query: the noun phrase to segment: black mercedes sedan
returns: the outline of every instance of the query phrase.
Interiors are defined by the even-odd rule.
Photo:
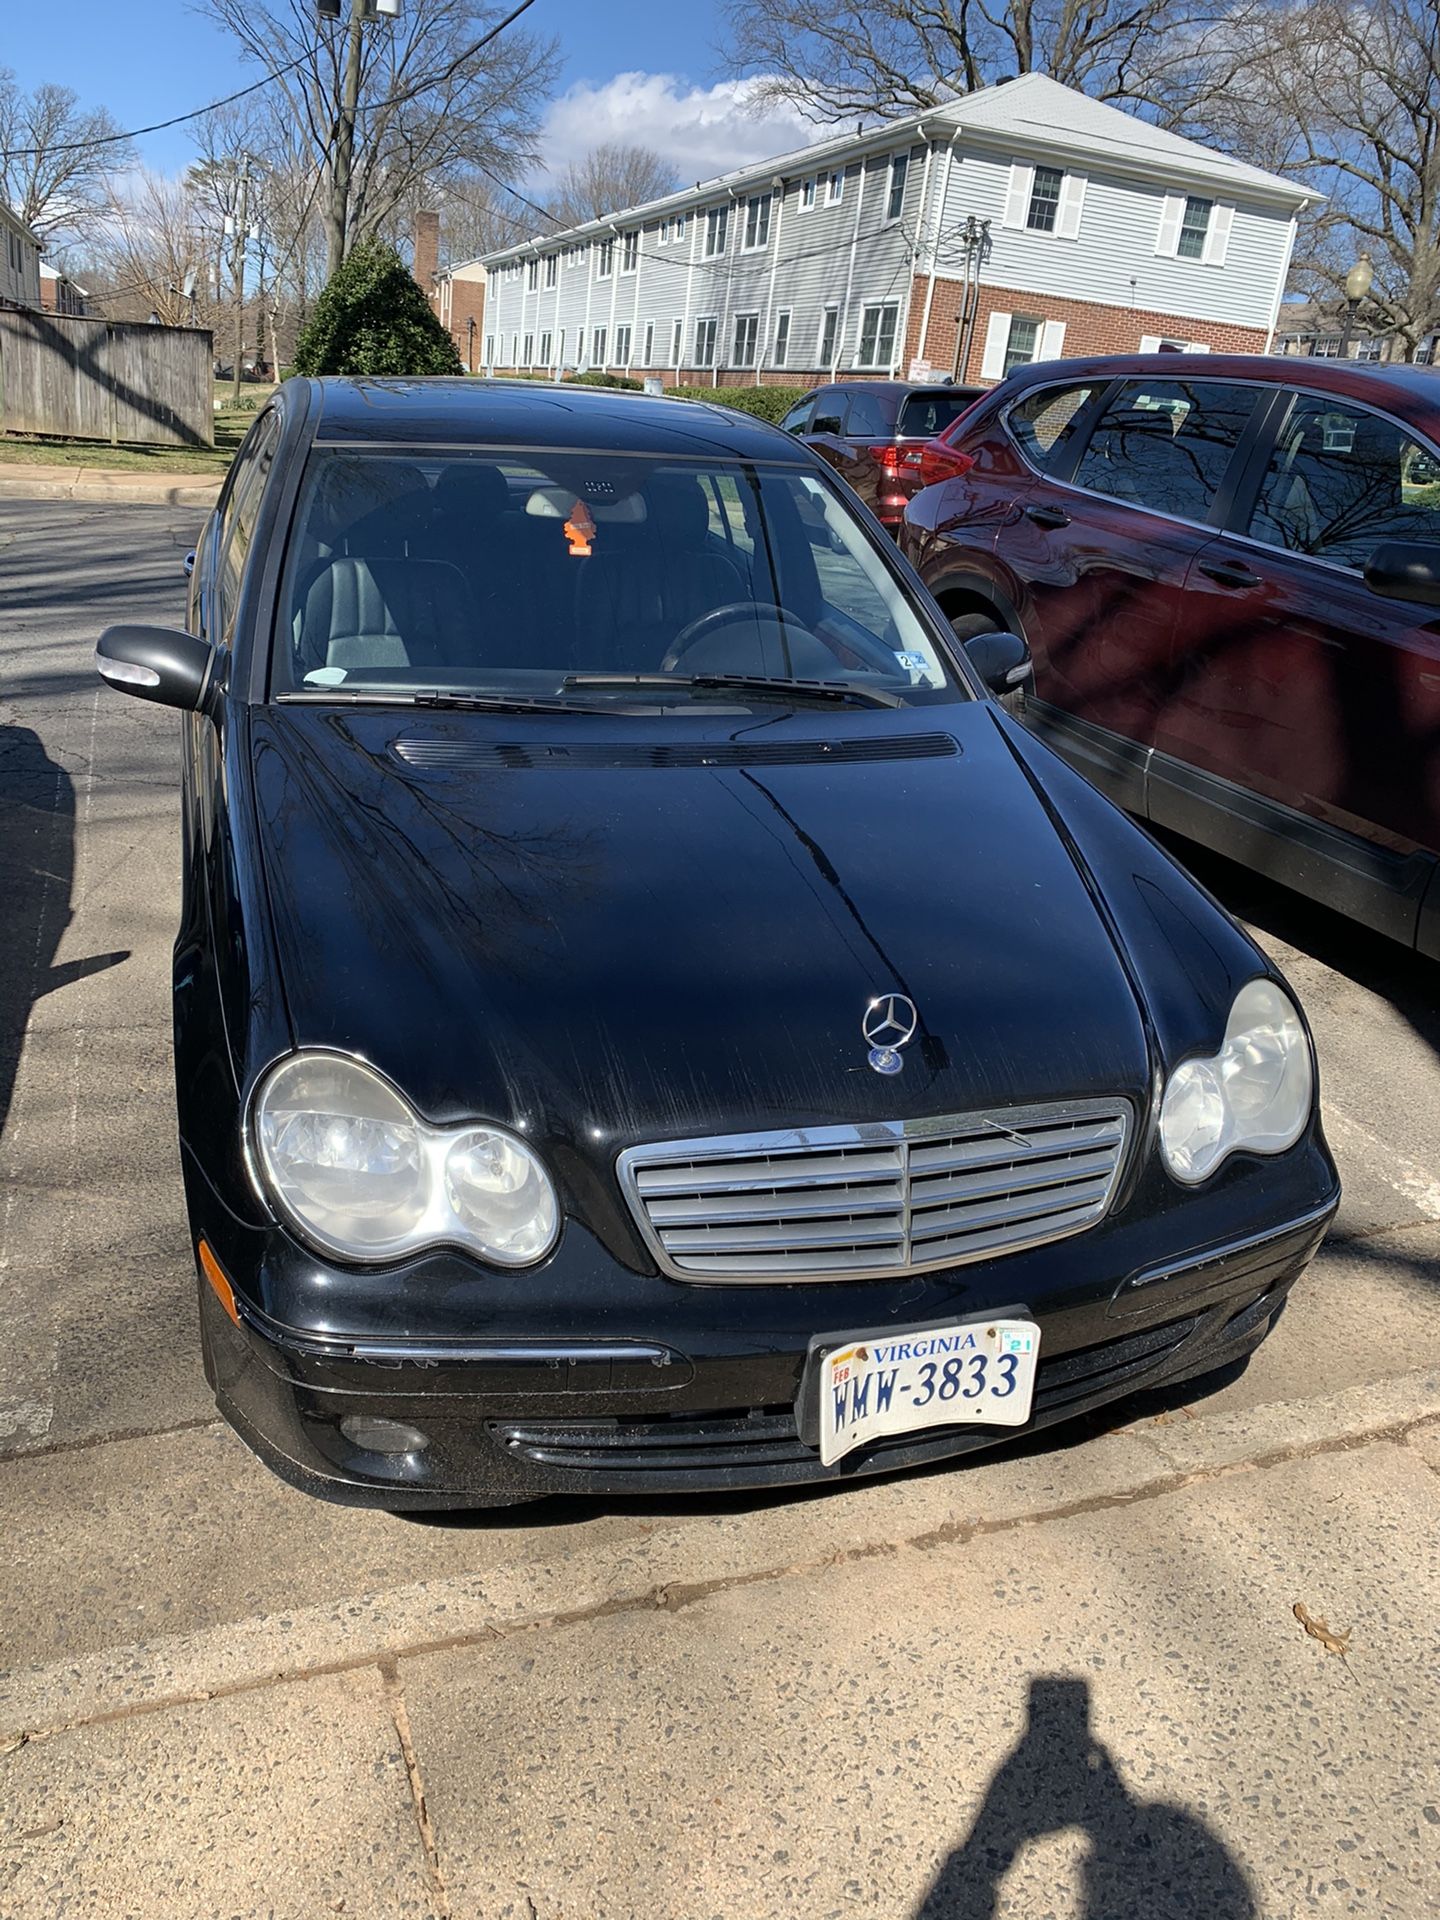
[[[282,1477],[326,1499],[396,1508],[500,1505],[560,1490],[612,1495],[839,1481],[956,1454],[1245,1355],[1267,1332],[1338,1204],[1305,1019],[1267,957],[1157,846],[1003,709],[1027,670],[1023,641],[990,632],[963,646],[879,525],[793,436],[722,408],[566,387],[294,379],[283,385],[250,431],[194,558],[188,631],[115,626],[99,640],[98,669],[115,688],[184,709],[183,912],[174,959],[178,1123],[209,1376],[225,1418]]]

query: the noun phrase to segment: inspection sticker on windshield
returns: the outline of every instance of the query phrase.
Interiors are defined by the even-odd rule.
[[[819,1443],[822,1462],[828,1466],[875,1439],[947,1425],[970,1424],[1020,1426],[1030,1418],[1040,1343],[1040,1328],[1029,1319],[1009,1318],[967,1322],[906,1333],[887,1332],[852,1340],[821,1355],[819,1369]]]
[[[929,663],[926,656],[922,652],[896,650],[894,656],[901,667],[907,671],[926,672]]]

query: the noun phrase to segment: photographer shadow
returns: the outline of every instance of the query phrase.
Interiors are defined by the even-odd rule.
[[[1030,1682],[1028,1723],[1017,1745],[996,1771],[968,1837],[948,1858],[915,1913],[914,1920],[994,1920],[1002,1881],[1025,1845],[1075,1828],[1089,1840],[1074,1911],[1085,1920],[1256,1920],[1257,1904],[1246,1872],[1201,1818],[1173,1804],[1136,1799],[1127,1789],[1109,1753],[1090,1725],[1089,1683],[1079,1678],[1040,1676]]]

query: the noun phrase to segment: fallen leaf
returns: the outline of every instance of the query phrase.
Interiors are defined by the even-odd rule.
[[[1302,1602],[1297,1601],[1292,1608],[1294,1616],[1301,1625],[1308,1636],[1319,1641],[1327,1652],[1339,1655],[1343,1659],[1348,1651],[1352,1630],[1332,1630],[1323,1619],[1311,1614]]]

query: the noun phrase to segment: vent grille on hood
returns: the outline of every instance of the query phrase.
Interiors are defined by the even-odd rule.
[[[402,737],[393,743],[392,752],[410,768],[439,772],[551,769],[736,768],[893,761],[958,755],[959,744],[946,733],[916,733],[822,740],[732,742],[728,741],[582,742],[494,743],[431,737]]]

